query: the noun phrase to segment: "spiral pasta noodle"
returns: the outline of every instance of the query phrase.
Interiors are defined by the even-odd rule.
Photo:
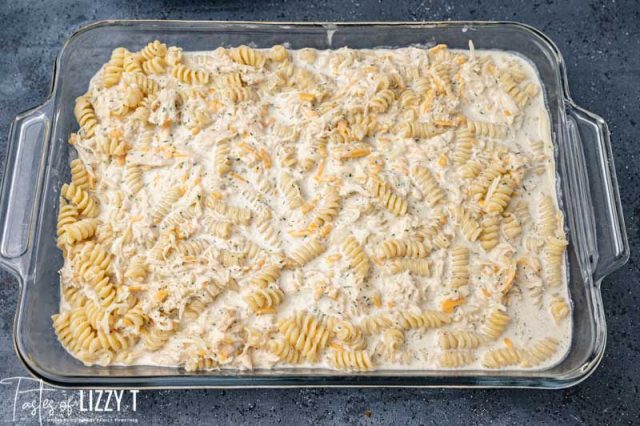
[[[488,216],[483,219],[482,224],[482,230],[478,239],[478,240],[483,248],[488,251],[492,249],[499,243],[500,237],[500,224],[501,222],[498,216]]]
[[[386,183],[370,178],[368,181],[367,188],[370,194],[379,201],[380,205],[397,216],[402,216],[407,213],[408,205],[406,199],[395,194],[392,190]]]
[[[287,202],[287,204],[290,209],[294,209],[300,207],[304,202],[298,185],[290,174],[286,172],[282,172],[279,177],[278,181],[280,190]]]
[[[404,138],[426,139],[434,137],[446,131],[446,129],[437,127],[430,123],[417,123],[409,121],[402,124],[400,128],[400,133]]]
[[[249,294],[245,299],[245,300],[253,312],[258,313],[269,313],[274,311],[275,307],[284,301],[284,292],[278,288],[266,288],[256,290]]]
[[[362,350],[366,348],[367,344],[362,329],[347,321],[340,321],[335,324],[333,328],[336,338],[350,349],[353,350]]]
[[[431,207],[433,207],[446,197],[445,193],[439,185],[431,172],[425,167],[416,166],[412,170],[412,176],[416,184],[424,196],[426,203]]]
[[[533,342],[527,349],[523,351],[523,363],[528,367],[536,366],[550,359],[557,351],[559,343],[556,339],[550,337],[545,338]]]
[[[404,332],[397,328],[392,328],[385,331],[382,335],[381,343],[383,348],[383,355],[388,359],[393,359],[394,354],[398,353],[404,344],[405,340]]]
[[[472,217],[470,213],[461,206],[456,206],[458,207],[453,208],[451,212],[455,220],[461,228],[461,231],[464,237],[470,242],[476,241],[482,232],[482,229],[477,221]]]
[[[156,351],[162,348],[166,344],[169,339],[175,332],[173,329],[167,330],[163,330],[157,327],[152,326],[144,329],[141,334],[144,347],[148,350],[152,351]]]
[[[550,304],[550,311],[555,322],[559,323],[570,314],[570,307],[562,297],[557,296],[553,298]]]
[[[194,258],[200,253],[207,249],[210,244],[206,240],[202,239],[190,239],[182,241],[176,245],[176,249],[178,253],[184,257]]]
[[[145,96],[154,95],[161,89],[157,82],[149,78],[145,75],[140,72],[128,72],[123,74],[123,78],[128,85],[135,87],[142,91]]]
[[[72,180],[72,182],[77,187],[81,189],[87,190],[92,188],[93,184],[93,180],[87,171],[83,163],[80,159],[73,159],[70,164]]]
[[[74,112],[76,119],[80,125],[81,130],[87,137],[91,137],[95,134],[95,129],[98,124],[98,120],[90,100],[85,97],[79,97],[76,101]]]
[[[282,250],[281,241],[279,233],[273,225],[272,220],[271,214],[264,214],[257,218],[256,223],[256,228],[260,234],[269,245],[277,250]]]
[[[317,229],[326,224],[332,222],[338,213],[340,208],[340,201],[341,199],[337,191],[333,187],[329,187],[326,192],[309,226],[309,229]]]
[[[539,204],[538,211],[539,221],[538,219],[540,233],[544,236],[549,236],[547,237],[555,236],[555,232],[558,225],[557,217],[555,207],[552,198],[548,196],[543,196]]]
[[[383,314],[379,314],[368,316],[361,320],[360,326],[364,333],[368,335],[378,334],[383,331],[393,326],[394,321],[391,315],[386,313],[381,313]]]
[[[487,316],[484,323],[481,328],[480,331],[487,339],[494,340],[498,339],[502,334],[510,323],[511,319],[510,315],[504,312],[497,309],[493,309]]]
[[[104,65],[103,74],[103,85],[108,88],[117,85],[119,82],[123,71],[124,61],[127,55],[130,54],[125,48],[119,47],[114,50],[108,63]]]
[[[164,73],[167,67],[165,60],[161,57],[156,56],[141,63],[141,67],[144,73],[148,75],[160,74]]]
[[[501,213],[506,209],[515,188],[515,183],[512,178],[507,175],[503,175],[495,189],[491,188],[492,190],[486,196],[484,203],[484,210],[489,214],[497,214]]]
[[[262,54],[259,53],[255,50],[247,46],[243,45],[237,48],[231,49],[229,54],[232,60],[237,63],[250,66],[259,68],[263,66],[265,62],[265,59]]]
[[[85,240],[89,238],[95,234],[99,223],[97,219],[88,218],[86,219],[82,219],[67,225],[64,227],[65,232],[64,233],[65,239],[68,243],[73,244],[80,241]]]
[[[171,75],[178,80],[184,83],[192,85],[205,85],[209,83],[211,77],[210,73],[200,70],[194,70],[181,63],[180,63],[172,67],[171,71]]]
[[[499,182],[505,170],[503,166],[499,163],[494,161],[484,168],[475,180],[471,184],[468,189],[469,195],[474,198],[479,199],[485,196],[491,186],[495,181]]]
[[[369,108],[373,111],[380,113],[386,112],[389,107],[395,100],[395,96],[394,92],[388,89],[383,89],[372,97],[369,102]]]
[[[373,364],[367,351],[333,351],[330,355],[330,362],[332,366],[338,369],[347,370],[367,371],[373,369]]]
[[[296,248],[291,254],[290,256],[295,265],[300,267],[303,266],[322,254],[326,250],[326,246],[324,245],[318,240],[314,238],[309,240]]]
[[[521,235],[523,231],[521,222],[515,214],[511,213],[506,213],[502,222],[502,228],[503,232],[507,239],[513,240],[514,239]]]
[[[208,207],[234,224],[243,225],[247,225],[251,222],[252,216],[251,210],[235,206],[232,206],[212,197],[207,197],[206,202],[207,207]]]
[[[395,274],[407,271],[418,276],[427,277],[431,275],[430,266],[430,262],[425,259],[405,259],[404,258],[392,260],[389,264],[389,271],[391,274]]]
[[[451,331],[440,333],[438,342],[440,347],[445,350],[454,349],[474,349],[480,346],[484,340],[482,335],[471,331]]]
[[[157,203],[152,209],[150,215],[151,219],[156,223],[160,223],[163,218],[167,215],[175,202],[181,197],[181,193],[179,188],[171,188],[163,195]]]
[[[344,253],[349,262],[349,266],[360,280],[364,281],[368,277],[370,266],[368,258],[361,245],[353,235],[351,235],[345,239],[341,245],[341,249]]]
[[[449,285],[453,288],[458,288],[467,285],[469,281],[470,270],[469,269],[470,254],[468,248],[461,246],[456,246],[451,248],[450,253],[449,266],[450,264],[450,280]]]
[[[57,226],[57,235],[60,241],[64,239],[63,236],[66,231],[66,226],[75,223],[79,218],[79,213],[76,207],[70,204],[61,204],[65,201],[61,201],[60,206],[60,210],[58,215]]]
[[[277,265],[268,265],[260,271],[251,279],[251,284],[258,287],[262,288],[266,288],[271,284],[276,282],[279,278],[281,274],[281,268]]]
[[[128,190],[130,194],[134,195],[138,193],[144,187],[143,180],[143,172],[141,168],[137,165],[131,164],[126,164],[124,172],[124,180],[125,186]]]
[[[303,358],[300,352],[288,343],[282,340],[271,340],[268,345],[268,350],[279,358],[280,360],[289,364],[297,364],[302,362]]]
[[[482,363],[484,367],[492,369],[498,369],[519,364],[522,360],[522,356],[521,351],[515,348],[502,348],[486,352],[483,358]]]
[[[550,287],[559,287],[563,281],[563,272],[562,265],[564,261],[564,255],[568,242],[563,239],[551,238],[546,240],[543,252],[543,275],[546,285]]]
[[[158,40],[154,40],[146,45],[140,52],[141,56],[146,60],[150,60],[156,57],[164,57],[167,53],[168,50],[166,44],[162,43]]]
[[[474,134],[472,130],[468,128],[461,128],[456,131],[456,140],[452,157],[453,163],[457,166],[461,166],[465,164],[470,160],[474,146],[477,142]]]
[[[406,258],[413,258],[415,259],[424,258],[429,255],[432,248],[423,242],[412,240],[407,240],[389,239],[381,242],[378,246],[375,254],[381,259]]]
[[[72,308],[81,308],[85,306],[88,302],[87,298],[79,287],[75,287],[68,285],[61,289],[65,300],[69,303]]]
[[[119,139],[115,138],[99,138],[96,143],[98,151],[108,156],[124,156],[127,151],[127,146],[124,140]]]
[[[322,349],[326,346],[331,333],[329,329],[316,317],[305,311],[299,311],[289,318],[282,320],[279,324],[279,330],[286,340],[307,359],[312,360],[316,358],[318,351]]]
[[[537,92],[537,88],[529,83],[525,83],[523,87],[518,84],[510,73],[504,72],[499,77],[500,85],[507,94],[512,97],[514,101],[520,108],[524,108],[529,101],[530,97],[535,95]]]
[[[143,281],[147,274],[147,267],[146,263],[143,258],[139,257],[134,257],[130,262],[124,274],[125,278],[129,278],[136,281]]]
[[[404,311],[399,311],[397,320],[399,327],[404,330],[413,329],[438,328],[450,322],[449,316],[441,312],[433,311],[424,311],[419,313]]]
[[[214,163],[216,171],[219,176],[223,176],[231,170],[230,147],[229,140],[225,138],[220,140],[216,144],[215,154],[214,159]]]
[[[474,132],[477,138],[502,139],[507,136],[507,127],[493,123],[474,121],[469,121],[467,124],[467,128],[472,132]]]

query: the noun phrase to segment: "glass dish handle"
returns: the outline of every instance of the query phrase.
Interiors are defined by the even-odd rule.
[[[587,242],[594,250],[590,250],[588,255],[594,282],[598,283],[607,275],[626,263],[629,257],[629,248],[613,158],[609,130],[607,124],[602,118],[575,105],[568,103],[569,138],[576,142],[573,146],[584,154],[582,159],[579,152],[575,152],[574,161],[580,162],[584,161],[582,166],[587,185],[574,187],[574,190],[588,191],[587,195],[591,202],[590,210],[593,214],[592,218],[583,218],[582,223],[588,223],[592,231],[587,230]]]
[[[8,141],[8,149],[2,183],[2,191],[0,195],[0,264],[16,273],[24,276],[27,258],[36,220],[36,206],[41,190],[41,183],[44,172],[45,155],[50,130],[53,102],[49,100],[43,104],[31,110],[19,114],[11,125]]]

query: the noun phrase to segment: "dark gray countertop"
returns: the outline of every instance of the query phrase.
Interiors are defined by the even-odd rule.
[[[640,3],[630,0],[599,2],[552,0],[486,1],[478,0],[438,2],[434,1],[320,0],[294,1],[221,1],[153,0],[138,2],[125,0],[97,2],[0,0],[0,153],[4,159],[9,124],[17,113],[41,103],[48,94],[55,55],[72,32],[84,24],[107,18],[247,20],[510,20],[528,23],[542,30],[556,42],[566,59],[572,95],[577,104],[604,117],[610,125],[620,188],[632,254],[628,264],[604,280],[602,286],[608,329],[608,344],[605,356],[598,370],[581,385],[561,391],[501,390],[414,390],[410,389],[278,390],[245,390],[147,391],[139,393],[136,413],[130,410],[120,416],[147,424],[185,424],[205,421],[213,423],[374,423],[509,423],[632,423],[640,420],[640,399],[637,391],[640,381],[640,295],[638,266],[640,198],[637,194],[640,180],[638,129],[640,112]],[[11,334],[18,292],[16,281],[5,272],[0,272],[0,378],[28,375],[14,354]],[[0,420],[11,420],[15,388],[0,385]],[[98,418],[101,413],[84,413],[78,417]]]

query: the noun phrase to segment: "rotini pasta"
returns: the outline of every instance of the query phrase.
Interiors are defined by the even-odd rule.
[[[404,258],[424,258],[430,253],[431,249],[428,245],[423,242],[412,240],[406,240],[388,239],[390,240],[385,240],[380,243],[376,251],[377,256],[381,259]]]
[[[251,210],[235,206],[229,205],[209,195],[206,200],[206,205],[214,211],[232,223],[240,225],[247,225],[251,222],[252,214]]]
[[[391,274],[395,274],[407,271],[413,274],[420,276],[430,276],[430,262],[425,259],[395,259],[389,263],[389,271]]]
[[[450,320],[447,314],[435,311],[424,311],[420,313],[401,311],[399,311],[397,320],[400,328],[407,330],[412,329],[437,328],[449,323]]]
[[[81,97],[76,100],[74,111],[74,114],[80,126],[80,130],[88,137],[93,137],[95,130],[95,128],[98,124],[98,120],[96,116],[94,108],[89,99],[85,97]]]
[[[470,255],[469,250],[465,247],[457,246],[450,249],[450,258],[449,262],[450,266],[450,286],[453,288],[458,288],[468,284],[470,271],[469,269]]]
[[[470,213],[461,206],[457,206],[452,209],[451,212],[455,221],[457,222],[461,229],[463,236],[470,242],[476,241],[482,232],[482,229],[476,220],[472,217]]]
[[[245,299],[248,304],[254,313],[273,313],[276,306],[280,304],[284,299],[284,292],[278,288],[268,288],[264,289],[259,289],[249,294]]]
[[[552,138],[547,125],[539,78],[527,61],[503,52],[452,50],[442,43],[431,48],[295,50],[279,44],[266,49],[246,46],[220,47],[213,51],[189,52],[154,39],[142,41],[142,49],[116,48],[106,59],[73,109],[80,128],[67,139],[77,152],[70,155],[70,182],[60,186],[56,239],[65,261],[60,271],[60,313],[52,317],[54,332],[70,354],[88,365],[140,365],[144,363],[198,370],[333,368],[354,374],[375,369],[545,369],[559,361],[568,348],[573,327],[564,258],[568,244],[557,199]]]
[[[486,352],[483,358],[482,363],[484,367],[492,369],[498,369],[519,364],[522,360],[522,356],[521,351],[515,348],[503,348]]]
[[[523,362],[527,367],[534,367],[546,361],[554,355],[558,348],[559,342],[553,338],[547,337],[533,342],[528,349],[524,351]]]
[[[248,65],[254,67],[262,67],[265,62],[265,58],[262,54],[251,48],[243,45],[236,48],[230,50],[230,56],[233,61],[244,65]]]
[[[439,336],[439,347],[446,350],[453,349],[474,349],[481,345],[484,339],[482,335],[471,331],[453,331],[449,332],[442,332]]]
[[[338,213],[340,208],[340,196],[333,186],[327,189],[327,190],[314,216],[309,225],[309,229],[317,229],[326,224],[332,222]]]
[[[373,369],[373,364],[369,356],[367,351],[333,351],[330,355],[330,362],[335,368],[345,370],[357,370],[364,371]]]
[[[289,364],[297,364],[301,362],[303,358],[298,350],[297,350],[292,346],[288,343],[282,340],[273,340],[269,342],[268,346],[268,350],[280,358],[279,359]]]
[[[551,314],[555,322],[559,323],[569,315],[570,311],[570,307],[562,297],[557,296],[551,301],[550,308]]]
[[[479,331],[488,339],[495,340],[499,338],[510,323],[511,319],[510,315],[498,309],[493,309],[487,316],[484,323]]]
[[[358,279],[363,281],[368,277],[370,266],[368,258],[362,247],[355,237],[351,235],[342,242],[341,249],[345,255],[349,262],[349,266],[354,272]]]
[[[367,344],[362,330],[358,327],[347,321],[339,321],[333,326],[333,330],[337,339],[351,350],[361,350],[366,349]]]
[[[488,216],[483,219],[481,224],[482,230],[478,239],[481,245],[484,249],[488,251],[492,249],[499,243],[500,237],[500,219],[496,216]]]
[[[408,205],[406,199],[397,195],[386,183],[370,178],[368,181],[367,188],[370,194],[377,199],[381,206],[397,216],[402,216],[407,213]]]
[[[251,280],[251,284],[258,287],[262,288],[266,288],[271,284],[276,282],[279,278],[281,274],[281,268],[277,265],[268,265],[256,274]]]
[[[440,187],[438,183],[429,170],[423,167],[417,166],[412,169],[412,176],[423,195],[426,203],[431,207],[433,207],[446,197],[445,192]]]
[[[182,82],[187,84],[200,85],[204,85],[208,84],[211,76],[210,73],[200,70],[195,70],[191,69],[183,64],[180,63],[171,68],[171,75],[178,80]]]
[[[290,174],[286,172],[281,172],[279,179],[279,187],[281,192],[286,200],[287,204],[290,209],[294,209],[300,207],[304,203],[304,199],[302,197],[300,189],[298,185]]]
[[[361,321],[360,326],[364,332],[364,333],[369,335],[378,334],[382,331],[392,327],[394,323],[393,319],[390,315],[385,313],[366,317]]]
[[[551,238],[546,240],[543,252],[543,275],[546,285],[550,287],[557,287],[561,285],[563,277],[562,274],[562,269],[565,249],[568,243],[564,240],[555,238]]]
[[[316,358],[318,351],[324,348],[327,344],[331,332],[322,321],[305,311],[299,311],[289,318],[282,320],[279,324],[279,329],[286,340],[308,360],[312,360]]]
[[[299,267],[303,266],[310,262],[322,254],[326,250],[326,246],[322,244],[319,240],[315,239],[310,239],[310,240],[297,247],[291,254],[290,256],[294,264]]]
[[[474,362],[475,358],[472,352],[459,350],[442,351],[438,358],[438,363],[441,368],[459,368],[470,364]]]

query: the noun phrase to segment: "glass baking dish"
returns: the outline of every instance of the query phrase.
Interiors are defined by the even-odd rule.
[[[576,106],[570,98],[564,61],[554,43],[536,29],[518,23],[494,22],[356,23],[275,23],[164,21],[101,21],[82,28],[66,42],[56,61],[51,94],[41,106],[18,115],[11,128],[1,197],[0,264],[15,275],[20,285],[20,297],[15,321],[14,338],[17,353],[32,374],[54,385],[76,387],[193,387],[375,386],[486,387],[519,387],[562,388],[577,384],[593,373],[605,350],[606,330],[600,287],[602,279],[627,261],[629,253],[607,125],[601,118]],[[570,243],[568,250],[569,285],[573,306],[573,340],[567,356],[554,367],[538,371],[381,371],[362,373],[308,370],[230,371],[191,373],[180,369],[153,367],[88,367],[71,357],[56,340],[49,317],[59,309],[58,271],[64,261],[55,243],[59,189],[70,176],[68,162],[71,149],[67,142],[68,135],[78,128],[73,113],[74,99],[85,91],[91,77],[108,58],[115,47],[124,46],[134,51],[155,39],[190,50],[212,50],[219,46],[250,44],[261,47],[287,43],[293,48],[310,47],[324,49],[348,46],[352,48],[396,47],[444,43],[453,48],[467,48],[470,38],[478,48],[512,51],[528,58],[539,71],[551,120],[561,206]]]

